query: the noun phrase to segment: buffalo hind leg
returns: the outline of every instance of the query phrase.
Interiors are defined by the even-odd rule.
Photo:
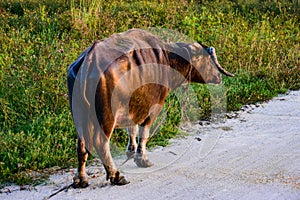
[[[88,157],[88,153],[86,150],[84,141],[79,137],[78,138],[77,152],[78,160],[78,170],[76,175],[74,178],[73,187],[76,188],[84,188],[88,186],[89,184],[87,179],[85,170],[86,162]]]
[[[126,154],[128,159],[133,158],[136,152],[137,147],[136,138],[138,131],[138,125],[134,126],[132,126],[127,128],[128,135],[129,137],[128,144],[126,150]]]
[[[149,138],[149,131],[150,125],[148,125],[140,127],[139,134],[137,152],[136,150],[136,155],[134,159],[134,161],[137,165],[139,167],[145,168],[153,166],[153,165],[149,160],[146,154],[146,144]]]
[[[109,143],[110,137],[107,137],[104,133],[103,131],[98,131],[94,138],[94,146],[96,150],[98,155],[99,155],[100,159],[103,164],[106,171],[106,180],[110,180],[111,184],[114,185],[124,185],[129,183],[130,182],[126,180],[124,176],[123,177],[117,169],[114,163],[110,152],[110,148]]]
[[[141,125],[139,132],[138,145],[135,158],[134,160],[138,167],[142,167],[145,168],[153,166],[153,163],[150,162],[146,154],[146,145],[148,141],[150,134],[149,136],[149,131],[154,119],[156,119],[156,118],[162,109],[163,107],[163,103],[161,104],[153,104],[149,110],[149,115]]]

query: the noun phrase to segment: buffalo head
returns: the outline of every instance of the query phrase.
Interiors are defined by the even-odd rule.
[[[207,46],[197,42],[193,42],[195,43],[188,43],[190,44],[182,43],[178,43],[176,44],[182,48],[185,48],[188,55],[184,57],[189,59],[191,66],[190,77],[190,81],[192,82],[203,83],[207,83],[220,84],[222,81],[222,74],[233,77],[234,75],[231,73],[226,71],[219,63],[217,57],[216,52],[214,47],[207,47]]]

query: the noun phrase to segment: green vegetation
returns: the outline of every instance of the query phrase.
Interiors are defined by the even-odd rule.
[[[39,170],[56,165],[66,167],[74,164],[76,160],[76,132],[69,112],[66,83],[66,74],[67,66],[88,46],[95,40],[104,38],[116,32],[122,32],[132,28],[156,27],[176,30],[196,40],[215,47],[221,64],[230,71],[235,73],[235,78],[225,78],[224,83],[227,95],[227,110],[237,110],[243,104],[266,100],[286,91],[300,88],[300,6],[298,0],[248,0],[190,1],[186,0],[172,1],[128,1],[66,0],[1,0],[0,5],[0,157],[0,183],[10,181],[22,184],[30,182],[32,178],[27,174],[32,170]],[[162,128],[151,140],[151,144],[167,145],[166,139],[173,137],[177,134],[176,127],[180,122],[182,112],[178,111],[178,103],[169,97],[168,102],[173,102]],[[207,118],[210,114],[210,94],[206,86],[192,85],[197,94],[201,109],[192,112],[198,112],[201,118]],[[118,147],[125,147],[126,134],[119,131],[120,135],[114,134],[113,142]]]

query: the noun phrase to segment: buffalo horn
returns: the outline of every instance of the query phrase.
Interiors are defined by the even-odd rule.
[[[210,54],[212,59],[216,65],[219,71],[225,75],[228,76],[232,77],[235,75],[225,70],[219,63],[217,59],[216,52],[215,53],[215,49],[214,47],[210,47],[207,49],[209,53]]]

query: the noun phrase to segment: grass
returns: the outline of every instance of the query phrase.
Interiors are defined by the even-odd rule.
[[[55,165],[67,167],[76,163],[76,132],[69,111],[66,84],[66,70],[68,65],[88,46],[95,40],[104,38],[114,33],[125,31],[131,28],[159,27],[178,31],[193,39],[215,47],[219,56],[219,61],[227,70],[235,73],[235,78],[224,78],[224,88],[227,98],[227,110],[238,110],[242,105],[266,100],[286,91],[300,89],[300,18],[299,1],[269,0],[263,1],[255,0],[243,1],[239,0],[231,1],[222,0],[216,1],[203,0],[198,2],[183,0],[175,1],[112,1],[108,3],[104,1],[62,0],[1,0],[0,5],[0,137],[0,183],[13,182],[20,184],[30,183],[33,179],[28,175],[31,170],[41,170]],[[182,113],[178,107],[190,105],[179,105],[176,98],[169,97],[166,104],[167,116],[159,130],[151,139],[148,145],[168,145],[168,139],[178,135],[177,127],[186,116],[192,120],[209,118],[212,112],[211,89],[205,86],[194,85],[190,86],[196,94],[192,99],[191,114]],[[116,148],[124,148],[127,139],[125,131],[120,131],[111,139]],[[170,103],[172,108],[167,109]]]

